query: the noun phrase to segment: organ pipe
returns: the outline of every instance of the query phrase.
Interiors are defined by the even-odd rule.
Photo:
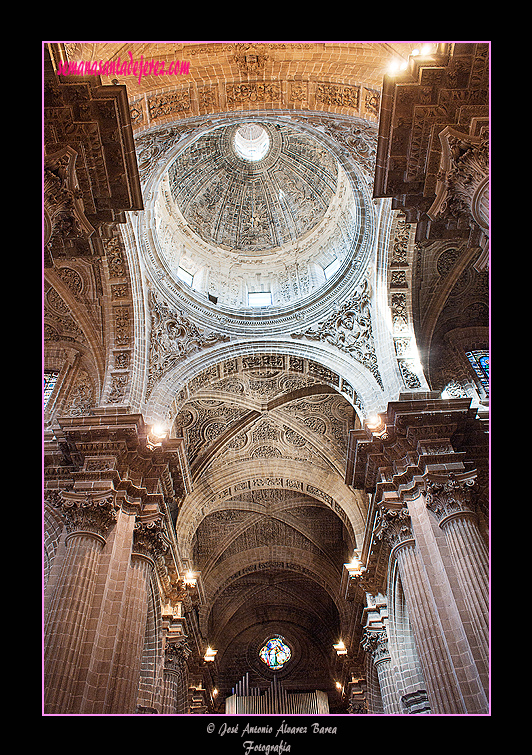
[[[249,672],[232,688],[232,695],[226,699],[225,710],[226,714],[315,714],[319,715],[328,714],[329,710],[327,694],[321,691],[289,693],[283,687],[280,681],[275,676],[270,686],[263,694],[259,687],[250,687],[249,680]]]

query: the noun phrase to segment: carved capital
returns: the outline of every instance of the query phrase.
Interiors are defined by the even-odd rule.
[[[362,648],[371,655],[374,663],[377,664],[390,658],[390,654],[388,648],[388,637],[385,629],[377,630],[373,630],[365,629],[361,641]]]
[[[188,643],[186,635],[175,640],[167,642],[165,649],[165,670],[176,671],[180,671],[185,667],[188,658],[192,652]]]
[[[147,522],[137,520],[134,525],[133,540],[133,555],[142,556],[154,561],[160,556],[167,552],[169,548],[169,543],[163,532],[161,519],[155,519]]]
[[[375,529],[375,535],[378,540],[385,540],[392,550],[414,542],[414,537],[412,529],[410,516],[407,507],[399,509],[381,509],[378,516]]]
[[[105,539],[109,530],[116,521],[120,507],[111,490],[103,493],[76,493],[69,491],[55,495],[48,500],[61,511],[69,534],[80,532],[89,532]]]
[[[438,178],[436,199],[427,214],[432,218],[445,215],[456,217],[463,215],[471,217],[482,229],[486,230],[489,224],[488,215],[489,185],[489,143],[486,136],[476,137],[458,131],[448,125],[439,135],[442,146],[442,156]]]
[[[75,164],[78,152],[68,146],[46,158],[44,169],[43,196],[44,202],[45,235],[44,240],[46,245],[55,236],[59,236],[64,239],[90,235],[95,231],[85,216],[81,197],[82,193],[78,187],[75,172]]]
[[[446,477],[433,477],[426,480],[426,507],[438,517],[440,525],[450,516],[459,514],[470,515],[474,514],[471,498],[472,490],[476,480],[476,475],[460,476],[450,474]]]

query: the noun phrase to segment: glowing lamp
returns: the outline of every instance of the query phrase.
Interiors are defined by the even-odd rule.
[[[346,655],[348,651],[345,645],[341,639],[338,643],[333,646],[336,651],[337,655]]]

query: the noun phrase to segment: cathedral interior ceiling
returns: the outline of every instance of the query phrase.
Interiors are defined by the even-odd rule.
[[[73,43],[65,45],[69,60],[157,59],[190,61],[191,77],[102,77],[102,84],[126,84],[145,210],[131,214],[119,235],[105,242],[105,264],[100,268],[87,260],[62,260],[46,274],[45,338],[51,359],[82,354],[78,384],[104,405],[124,405],[166,425],[172,437],[184,437],[192,487],[180,505],[176,526],[181,556],[191,569],[201,573],[206,600],[200,611],[202,630],[226,656],[227,674],[247,658],[249,648],[264,640],[268,629],[285,627],[301,657],[337,642],[344,617],[337,599],[343,564],[350,560],[363,535],[368,498],[344,484],[348,437],[374,407],[382,407],[402,386],[396,361],[380,359],[375,328],[375,298],[388,284],[377,275],[377,215],[371,193],[383,72],[391,59],[410,54],[412,43]],[[465,286],[479,295],[456,326],[482,326],[485,278],[466,271],[453,282],[456,297]],[[443,332],[454,315],[451,302],[434,303],[430,332]],[[272,294],[270,309],[252,309],[249,294]],[[409,305],[401,288],[401,307],[392,314],[404,322]],[[132,369],[137,393],[124,393]],[[378,325],[394,349],[387,320]],[[111,343],[113,364],[106,375],[106,351]],[[335,261],[339,270],[327,278],[327,266]],[[84,409],[70,402],[72,413]]]

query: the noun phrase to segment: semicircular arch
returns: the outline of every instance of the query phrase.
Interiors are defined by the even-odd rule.
[[[192,561],[191,545],[194,535],[201,522],[205,518],[215,505],[228,500],[244,491],[266,489],[298,490],[320,501],[330,507],[340,518],[347,527],[356,547],[363,535],[367,504],[366,495],[360,491],[352,491],[340,476],[332,472],[326,473],[309,462],[288,460],[283,460],[283,474],[274,473],[268,460],[253,459],[251,468],[249,461],[241,461],[228,465],[220,474],[213,478],[198,480],[193,490],[183,501],[176,524],[176,531],[183,557]]]

